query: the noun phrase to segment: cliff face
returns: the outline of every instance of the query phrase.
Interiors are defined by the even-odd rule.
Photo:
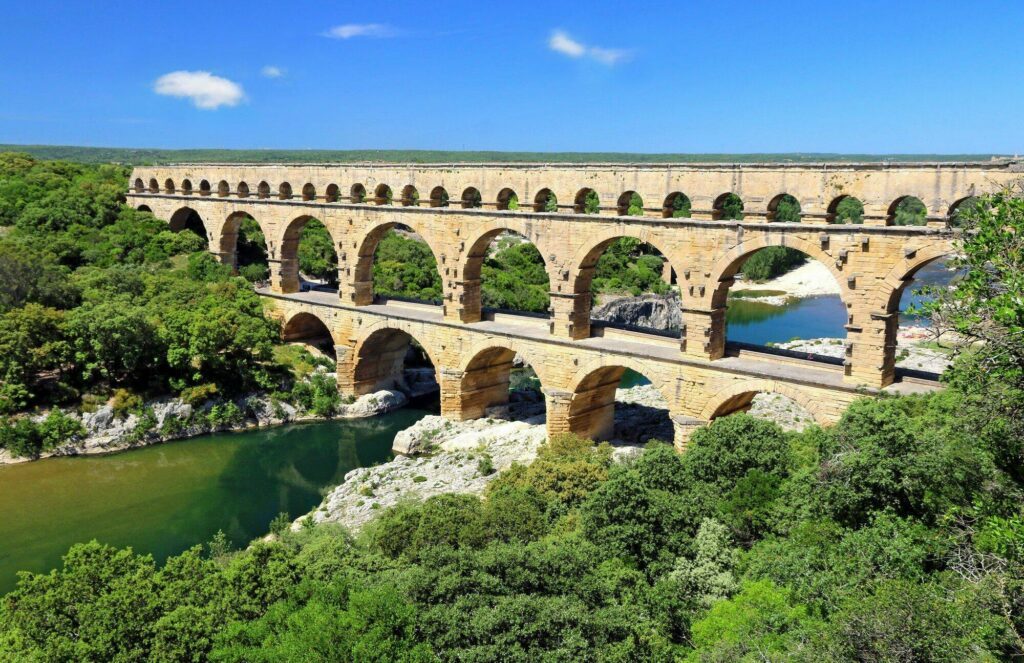
[[[681,310],[678,292],[667,295],[648,294],[637,297],[626,297],[614,300],[595,308],[591,315],[592,319],[639,327],[669,331],[681,328]]]

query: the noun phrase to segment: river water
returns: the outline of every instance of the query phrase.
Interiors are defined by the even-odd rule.
[[[116,546],[130,546],[161,561],[197,543],[209,541],[220,529],[238,546],[267,533],[270,521],[281,511],[296,519],[321,503],[323,489],[341,483],[348,470],[390,461],[393,435],[429,413],[424,409],[406,408],[377,418],[291,425],[239,433],[223,433],[147,447],[110,455],[54,458],[0,468],[0,595],[15,587],[17,570],[44,572],[59,565],[61,557],[72,544],[93,539]]]

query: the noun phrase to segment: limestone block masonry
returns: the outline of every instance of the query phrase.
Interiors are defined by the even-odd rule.
[[[609,433],[616,381],[624,368],[636,368],[662,390],[669,402],[680,448],[696,425],[745,405],[756,391],[779,391],[804,404],[821,423],[833,422],[854,397],[893,385],[899,297],[921,267],[950,253],[956,233],[948,221],[966,199],[1014,185],[1024,178],[1024,164],[1010,160],[979,163],[842,164],[668,164],[451,164],[246,165],[198,164],[136,168],[127,199],[180,229],[198,215],[213,251],[226,264],[234,264],[238,229],[243,217],[257,220],[266,238],[271,270],[271,296],[286,327],[299,313],[324,321],[339,350],[339,380],[343,388],[359,394],[394,380],[410,337],[424,346],[438,371],[445,416],[472,418],[504,396],[512,353],[522,353],[537,371],[547,395],[549,429],[600,436]],[[750,253],[769,246],[789,246],[824,264],[837,280],[847,311],[847,351],[845,366],[796,365],[790,360],[726,356],[724,304],[734,276]],[[590,285],[598,257],[618,237],[633,237],[657,247],[671,265],[681,290],[684,326],[677,341],[636,335],[619,338],[590,326]],[[492,238],[509,230],[520,234],[538,246],[551,282],[550,320],[485,320],[480,306],[480,268]],[[435,308],[373,304],[372,256],[383,234],[399,224],[415,231],[431,246],[443,284],[443,304]],[[339,293],[300,293],[297,254],[299,232],[314,217],[330,232],[338,255]],[[926,226],[891,226],[896,205],[907,196],[919,197],[928,210]],[[864,206],[864,224],[832,224],[839,200],[854,195]],[[773,207],[784,193],[794,196],[801,205],[801,223],[775,223]],[[720,204],[729,192],[744,202],[744,220],[720,220]],[[670,218],[678,195],[689,198],[693,218]],[[635,192],[644,200],[644,216],[622,215]],[[583,202],[591,190],[598,194],[600,213],[583,214]]]

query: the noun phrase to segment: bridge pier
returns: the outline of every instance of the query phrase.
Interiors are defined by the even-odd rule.
[[[270,281],[272,290],[279,293],[294,293],[299,291],[300,287],[298,273],[298,258],[278,259],[268,258],[268,265],[270,272]]]
[[[895,379],[897,336],[899,322],[897,313],[872,312],[868,321],[862,327],[848,328],[848,351],[849,369],[844,379],[847,383],[874,388],[883,388],[893,383]]]
[[[677,452],[681,453],[685,451],[688,445],[690,438],[695,431],[709,423],[708,421],[680,414],[671,414],[670,418],[673,424],[674,432],[674,438],[673,443]]]
[[[550,292],[551,334],[556,337],[578,340],[590,337],[590,315],[592,295],[589,290],[581,293],[566,293]]]

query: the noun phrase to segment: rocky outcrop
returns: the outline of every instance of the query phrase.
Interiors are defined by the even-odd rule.
[[[681,307],[678,293],[674,292],[667,295],[657,295],[649,294],[636,297],[624,297],[612,300],[594,309],[591,315],[593,319],[625,325],[665,331],[679,329],[681,325]]]
[[[341,405],[337,414],[338,418],[351,419],[372,417],[392,411],[405,405],[409,399],[403,392],[395,390],[380,390],[370,394],[366,394],[356,399],[353,403]]]

